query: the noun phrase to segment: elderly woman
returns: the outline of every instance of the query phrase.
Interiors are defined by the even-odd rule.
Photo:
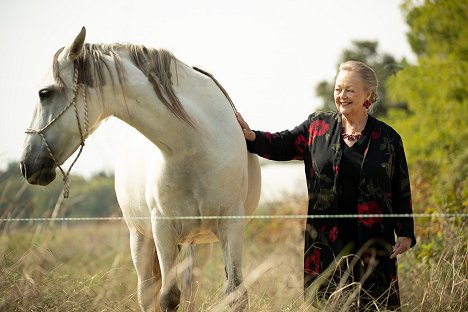
[[[412,217],[381,217],[390,214],[412,214],[410,186],[407,166],[401,138],[396,131],[386,124],[369,115],[368,110],[377,99],[378,81],[374,71],[363,62],[349,61],[340,65],[336,81],[334,95],[337,112],[314,112],[301,124],[294,129],[276,133],[252,131],[239,113],[237,117],[246,138],[249,151],[268,159],[280,161],[293,160],[304,160],[309,202],[308,215],[338,215],[337,218],[308,218],[305,235],[304,270],[304,288],[308,288],[330,266],[334,269],[342,256],[360,261],[349,261],[347,278],[335,272],[327,285],[322,285],[321,290],[327,289],[330,295],[330,289],[345,278],[362,284],[362,298],[377,299],[386,309],[399,309],[400,303],[399,299],[396,256],[405,252],[416,243]],[[357,216],[341,218],[342,214]],[[373,218],[372,214],[380,215]]]

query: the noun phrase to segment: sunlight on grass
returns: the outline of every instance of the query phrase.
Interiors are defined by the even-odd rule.
[[[136,274],[130,257],[128,235],[125,224],[121,222],[83,223],[74,226],[57,224],[53,227],[43,224],[11,228],[0,236],[0,311],[139,311],[136,295]],[[310,303],[304,301],[302,282],[303,220],[253,220],[247,226],[245,236],[243,267],[245,283],[249,294],[250,311],[350,311],[359,298],[359,283],[344,286],[330,299],[319,304],[312,302],[314,306],[321,306],[315,310]],[[400,283],[403,311],[468,311],[466,300],[468,289],[468,271],[466,225],[462,223],[461,227],[447,227],[439,244],[432,245],[421,242],[416,248],[400,258]],[[225,286],[224,264],[220,244],[215,244],[212,256],[201,276],[201,282],[196,293],[196,311],[226,311],[224,290]],[[301,204],[290,203],[263,208],[274,214],[300,213]]]

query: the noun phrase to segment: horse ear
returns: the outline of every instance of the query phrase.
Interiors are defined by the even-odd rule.
[[[86,30],[83,26],[80,32],[74,40],[70,47],[69,46],[68,54],[68,58],[71,62],[72,61],[76,59],[81,55],[85,40],[86,34]]]

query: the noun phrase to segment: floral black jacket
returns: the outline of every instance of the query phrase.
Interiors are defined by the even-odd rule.
[[[335,112],[312,113],[305,122],[293,129],[276,133],[256,131],[256,141],[247,142],[249,151],[257,154],[262,157],[277,161],[304,160],[309,200],[308,215],[338,214],[340,187],[338,178],[342,153],[340,141],[342,126],[341,115]],[[389,126],[370,115],[368,120],[371,124],[371,134],[361,167],[361,175],[359,187],[358,214],[412,214],[411,196],[408,170],[402,142],[398,133]],[[323,271],[343,248],[337,236],[336,219],[313,219],[307,219],[307,229],[305,237],[305,267],[306,275],[316,276]],[[412,217],[388,218],[363,218],[357,218],[358,226],[358,245],[362,245],[372,238],[384,239],[390,246],[395,244],[395,235],[412,238],[412,246],[416,243]],[[323,245],[327,248],[314,248],[318,245]],[[326,250],[332,251],[324,254]]]

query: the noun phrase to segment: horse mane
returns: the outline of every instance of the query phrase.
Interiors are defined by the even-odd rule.
[[[148,79],[152,86],[157,96],[166,107],[177,117],[194,128],[193,122],[184,109],[179,99],[175,93],[172,82],[172,75],[170,69],[172,62],[176,62],[176,58],[170,51],[163,49],[148,48],[142,45],[137,45],[125,43],[105,44],[92,44],[86,43],[80,56],[74,63],[78,68],[78,84],[83,84],[89,87],[100,88],[102,93],[102,86],[108,84],[105,73],[107,72],[113,86],[116,84],[115,78],[111,70],[110,65],[105,58],[110,57],[114,63],[118,81],[123,89],[127,82],[125,69],[122,64],[119,52],[127,52],[132,62]],[[56,53],[53,60],[53,76],[59,88],[64,88],[64,83],[59,73],[58,58],[64,48],[60,48]]]

